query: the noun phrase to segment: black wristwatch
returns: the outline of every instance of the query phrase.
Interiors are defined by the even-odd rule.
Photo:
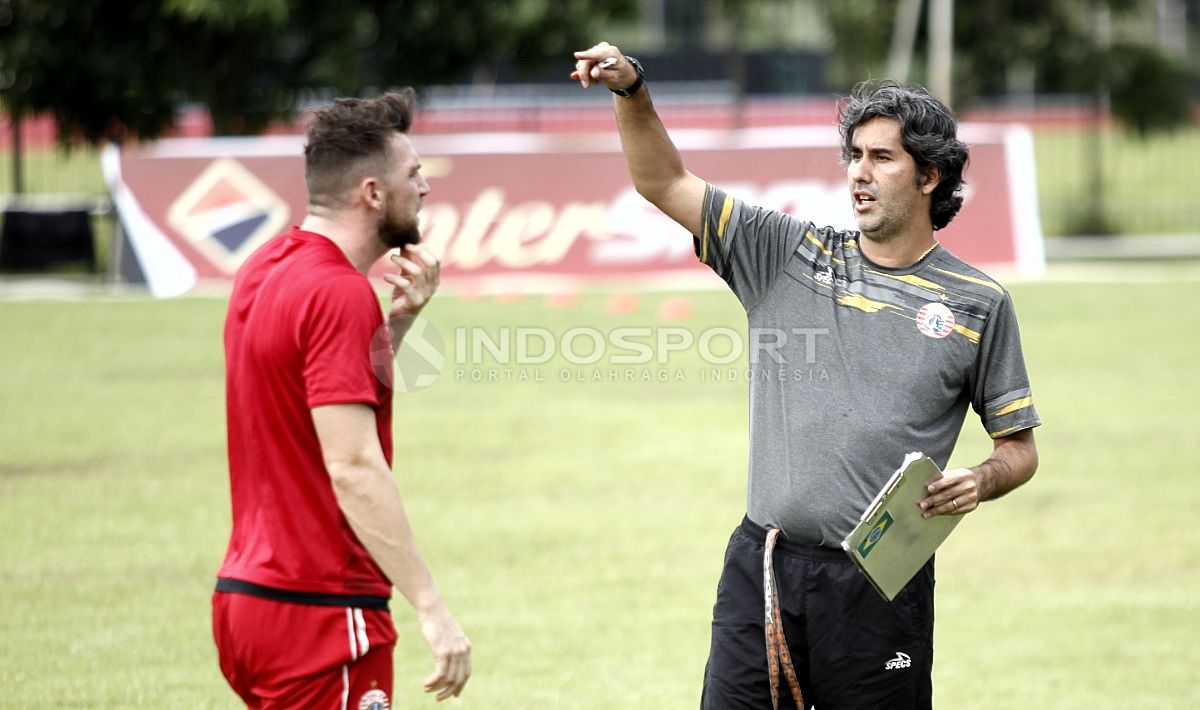
[[[644,82],[644,70],[640,62],[632,56],[624,56],[625,60],[628,61],[635,70],[637,75],[635,80],[631,85],[624,89],[616,89],[610,88],[610,91],[620,96],[625,97],[631,96],[641,88]]]

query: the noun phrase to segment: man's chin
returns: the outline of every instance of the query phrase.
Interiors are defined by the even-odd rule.
[[[866,237],[873,237],[876,233],[878,229],[878,223],[858,216],[856,219],[856,225],[859,232]]]
[[[380,241],[389,249],[400,249],[407,246],[419,244],[421,241],[421,234],[419,230],[415,228],[410,230],[401,230],[385,232],[380,232],[379,237]]]
[[[880,244],[888,242],[896,236],[894,232],[882,230],[880,223],[859,223],[859,231],[862,238],[875,243]]]

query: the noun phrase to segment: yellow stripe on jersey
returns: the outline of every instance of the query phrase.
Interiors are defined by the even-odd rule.
[[[898,306],[891,304],[871,300],[861,295],[857,294],[848,293],[838,296],[837,301],[840,305],[852,307],[863,311],[867,313],[874,313],[882,310],[888,308],[896,310],[901,310]]]
[[[994,416],[1002,416],[1032,405],[1032,397],[1028,396],[1013,401],[1001,407],[994,412]]]
[[[1003,430],[989,435],[993,440],[998,439],[1018,431],[1031,428],[1027,423],[1023,425],[1017,425],[1009,427]]]
[[[968,339],[972,343],[977,345],[980,341],[981,337],[980,333],[957,323],[954,326],[954,330]]]
[[[868,269],[871,273],[901,281],[916,286],[929,290],[941,292],[947,290],[944,286],[915,275],[905,275],[891,274]]]
[[[702,244],[701,249],[701,254],[700,258],[702,263],[708,263],[708,244],[710,227],[709,216],[706,210],[704,220],[704,224],[702,230],[701,240]]]
[[[805,235],[806,239],[807,239],[817,246],[820,251],[827,256],[832,256],[832,252],[828,249],[817,239],[811,231],[807,231]]]
[[[717,233],[718,237],[723,240],[734,205],[733,197],[726,195],[719,221]]]
[[[930,267],[934,270],[954,277],[968,282],[984,286],[992,289],[1000,293],[1004,292],[1002,288],[993,282],[978,278],[945,270],[937,267]]]

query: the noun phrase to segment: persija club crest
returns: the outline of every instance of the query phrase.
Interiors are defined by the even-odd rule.
[[[918,311],[915,319],[918,330],[923,334],[929,337],[939,339],[946,337],[955,329],[955,318],[951,310],[943,304],[935,302],[927,304]]]

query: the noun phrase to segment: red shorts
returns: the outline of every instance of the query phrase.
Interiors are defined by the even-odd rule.
[[[310,708],[384,710],[390,707],[393,681],[393,652],[397,633],[387,609],[367,609],[282,602],[239,593],[215,592],[212,601],[214,639],[218,649],[220,669],[231,686],[250,708]]]

